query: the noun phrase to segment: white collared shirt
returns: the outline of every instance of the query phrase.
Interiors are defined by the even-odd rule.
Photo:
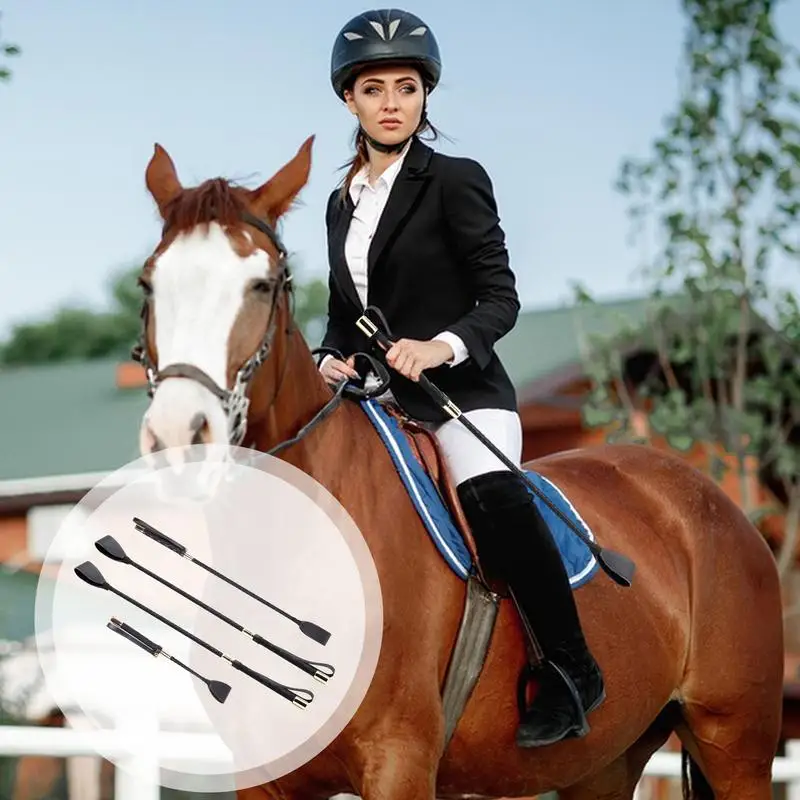
[[[366,308],[368,291],[368,254],[371,243],[395,181],[411,145],[409,141],[401,154],[376,180],[371,186],[368,179],[368,165],[364,166],[352,179],[349,191],[350,196],[355,206],[345,242],[345,256],[350,273],[362,305]],[[450,331],[444,331],[434,336],[434,340],[443,341],[450,345],[454,353],[454,358],[446,363],[453,367],[468,358],[468,351],[461,338]]]

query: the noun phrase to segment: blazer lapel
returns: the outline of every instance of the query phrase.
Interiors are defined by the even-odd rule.
[[[346,261],[345,252],[345,244],[348,231],[354,210],[354,204],[348,193],[344,206],[337,205],[336,217],[331,228],[330,253],[331,267],[333,275],[343,292],[356,308],[364,310]]]
[[[396,178],[372,240],[368,255],[368,279],[371,279],[375,267],[386,248],[400,232],[411,213],[423,189],[430,177],[427,169],[433,150],[416,138],[412,142],[401,169]]]

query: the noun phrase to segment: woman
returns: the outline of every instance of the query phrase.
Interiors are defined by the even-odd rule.
[[[602,676],[586,645],[566,572],[554,541],[525,484],[462,425],[444,414],[417,385],[423,370],[510,459],[520,464],[522,435],[514,387],[492,346],[514,326],[520,307],[490,180],[475,160],[438,155],[419,138],[431,126],[427,118],[427,99],[439,81],[441,66],[438,45],[430,29],[417,16],[398,10],[375,10],[357,16],[342,28],[333,47],[331,80],[335,91],[357,118],[356,153],[341,187],[330,195],[326,215],[330,261],[328,325],[322,344],[339,350],[348,360],[325,356],[319,369],[330,384],[357,376],[351,354],[369,345],[354,323],[369,303],[382,309],[396,342],[385,356],[392,373],[392,396],[411,417],[431,423],[440,441],[487,573],[506,582],[520,612],[528,621],[548,661],[534,673],[542,687],[520,721],[516,742],[523,747],[541,746],[578,735],[587,729],[585,717],[605,697]]]

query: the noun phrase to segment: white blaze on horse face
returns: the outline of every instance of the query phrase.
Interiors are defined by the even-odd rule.
[[[243,259],[234,251],[230,241],[218,224],[212,222],[207,233],[199,229],[178,236],[165,252],[158,257],[152,276],[155,332],[159,371],[174,363],[189,363],[202,370],[221,387],[227,388],[229,338],[248,286],[254,279],[265,278],[269,275],[269,258],[262,249]],[[158,387],[143,421],[140,439],[141,450],[145,454],[161,447],[182,447],[192,443],[198,420],[205,420],[207,426],[203,438],[204,443],[227,444],[227,420],[218,398],[196,381],[182,378],[168,378]]]

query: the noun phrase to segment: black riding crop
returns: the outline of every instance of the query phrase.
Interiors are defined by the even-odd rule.
[[[458,420],[498,458],[529,485],[537,496],[576,534],[592,553],[606,573],[620,586],[630,587],[635,569],[633,561],[624,555],[601,547],[589,538],[585,532],[581,530],[536,487],[526,474],[489,440],[463,413],[452,400],[428,379],[423,373],[419,378],[419,385],[440,407],[446,413],[453,418]],[[394,343],[365,313],[357,320],[356,325],[371,341],[375,341],[385,353]]]
[[[300,708],[304,708],[315,698],[310,690],[287,687],[254,670],[241,662],[224,653],[212,645],[206,642],[185,629],[127,595],[107,582],[98,568],[90,560],[80,564],[74,568],[76,575],[91,586],[111,591],[185,636],[220,658],[229,662],[231,666],[285,698]]]
[[[136,529],[155,541],[197,565],[278,613],[297,624],[302,633],[320,644],[325,645],[331,636],[330,632],[311,622],[300,620],[219,572],[189,554],[186,547],[137,517],[132,517]]]
[[[207,685],[213,697],[220,703],[224,703],[231,689],[230,685],[220,681],[209,679],[194,670],[173,656],[164,651],[162,647],[146,637],[134,628],[112,616],[107,624],[108,628],[122,636],[155,657],[161,656],[178,665]]]
[[[189,600],[241,632],[258,644],[282,658],[313,677],[321,683],[327,682],[335,673],[334,667],[328,664],[311,662],[288,651],[276,645],[260,635],[249,630],[229,617],[138,563],[128,556],[120,544],[112,536],[108,535],[96,541],[95,546],[99,551],[111,559],[120,563],[131,565],[145,574]]]

